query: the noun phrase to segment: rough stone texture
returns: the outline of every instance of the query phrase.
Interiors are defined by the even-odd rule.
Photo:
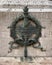
[[[34,60],[30,62],[26,61],[23,61],[23,62],[18,58],[14,59],[16,58],[12,58],[8,57],[10,58],[3,57],[5,58],[1,57],[0,60],[0,65],[25,65],[23,64],[28,65],[52,65],[52,58],[50,57],[46,58],[48,57],[41,58],[37,58],[33,59]]]

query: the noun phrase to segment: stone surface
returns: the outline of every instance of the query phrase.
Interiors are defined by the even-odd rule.
[[[0,65],[25,65],[23,64],[28,65],[52,65],[52,58],[50,57],[46,57],[42,58],[44,57],[38,57],[32,59],[34,60],[29,62],[27,61],[23,61],[23,63],[20,59],[19,61],[19,58],[16,58],[16,59],[12,57],[13,58],[9,57],[1,57],[0,60]]]
[[[41,22],[42,26],[47,27],[44,29],[42,29],[42,37],[38,40],[40,40],[41,44],[42,45],[45,50],[46,48],[46,52],[42,52],[38,49],[34,49],[31,45],[31,47],[28,47],[28,55],[33,56],[52,56],[52,12],[36,12],[32,13],[29,13],[35,17]],[[19,49],[11,51],[13,52],[8,54],[9,46],[9,44],[8,43],[13,40],[10,36],[10,29],[6,28],[9,26],[10,26],[10,25],[12,22],[12,20],[13,22],[16,17],[17,16],[23,13],[13,12],[0,12],[0,56],[23,56],[24,55],[23,51],[24,53],[24,47],[22,48],[21,46]],[[1,50],[2,50],[2,51],[1,52]]]
[[[6,28],[12,23],[12,20],[13,22],[16,17],[17,16],[22,13],[16,12],[11,12],[7,11],[9,12],[0,12],[0,65],[25,65],[23,64],[28,65],[52,65],[52,12],[36,12],[30,13],[35,17],[41,22],[42,26],[46,27],[46,28],[42,30],[42,37],[40,39],[41,44],[44,48],[45,50],[46,48],[46,52],[41,52],[40,50],[32,48],[32,46],[30,47],[28,47],[28,56],[33,56],[32,61],[28,61],[30,60],[26,61],[24,59],[23,63],[20,57],[24,55],[24,48],[20,47],[21,48],[11,51],[13,52],[8,54],[9,46],[8,42],[9,43],[12,39],[13,40],[10,36],[10,30]],[[46,0],[46,3],[45,0],[29,0],[25,1],[27,0],[20,0],[22,1],[18,0],[15,0],[15,1],[14,3],[14,0],[2,0],[0,2],[0,8],[10,8],[8,9],[13,8],[19,8],[17,9],[23,8],[25,3],[26,3],[27,6],[27,2],[28,1],[28,3],[29,3],[31,4],[27,7],[31,8],[35,8],[33,9],[39,8],[43,9],[41,8],[45,9],[43,8],[49,9],[47,8],[52,8],[52,4],[51,6],[52,2],[47,2],[50,0]],[[17,5],[9,5],[9,3],[12,3],[13,2],[13,4],[16,3],[19,3]],[[39,1],[39,6],[36,4],[38,4],[37,1]],[[20,2],[20,6],[19,4]]]
[[[2,4],[20,4],[24,5],[25,4],[30,4],[28,3],[33,4],[43,4],[44,2],[44,4],[50,0],[14,0],[16,1],[12,0],[4,0],[6,1],[2,0],[0,2]],[[22,2],[23,2],[23,3],[22,4]]]
[[[10,11],[7,12],[3,13],[5,12],[0,12],[0,65],[25,65],[23,64],[28,65],[52,65],[52,56],[51,58],[52,54],[52,12],[41,12],[43,13],[39,12],[36,12],[30,13],[35,17],[41,22],[42,26],[46,27],[46,28],[42,30],[42,38],[41,36],[40,41],[42,45],[46,50],[46,52],[41,52],[40,50],[32,48],[32,46],[30,47],[28,47],[28,56],[33,56],[32,59],[32,61],[29,61],[29,58],[28,61],[25,61],[24,59],[23,63],[20,57],[24,55],[24,48],[20,47],[21,48],[11,51],[13,52],[8,54],[9,46],[8,42],[9,43],[12,39],[13,40],[10,36],[10,30],[6,28],[12,23],[12,20],[13,22],[16,17],[17,16],[22,13],[14,12],[8,12]],[[52,4],[52,2],[51,2],[48,0],[44,1],[46,0],[26,0],[28,1],[24,0],[20,0],[22,1],[18,0],[13,1],[15,0],[1,0],[0,3],[0,8],[11,8],[9,9],[14,8],[18,8],[19,9],[24,7],[24,4],[27,5],[27,3],[31,5],[27,6],[30,8],[34,8],[34,9],[38,8],[45,9],[43,8],[49,9],[47,8],[52,8],[51,4]],[[12,3],[17,5],[8,5]],[[3,57],[1,56],[6,56],[4,57]],[[5,57],[7,56],[9,57]]]

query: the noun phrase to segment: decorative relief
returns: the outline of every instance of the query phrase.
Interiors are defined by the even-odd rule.
[[[16,48],[20,47],[18,46],[25,47],[24,52],[24,57],[27,58],[28,56],[27,51],[27,47],[32,45],[33,48],[37,48],[41,50],[41,51],[45,51],[41,45],[40,41],[39,43],[39,39],[42,35],[41,32],[42,28],[45,28],[43,27],[42,27],[40,23],[37,19],[32,16],[30,16],[30,14],[28,12],[28,7],[27,6],[22,10],[24,11],[23,14],[24,15],[22,15],[17,18],[16,18],[14,22],[12,22],[11,26],[7,27],[10,28],[10,36],[15,40],[13,41],[12,41],[8,44],[10,44],[10,49],[9,47],[10,51],[9,52],[13,51],[11,50]],[[12,46],[15,44],[16,44],[16,46]],[[36,44],[37,44],[37,45],[36,46]]]

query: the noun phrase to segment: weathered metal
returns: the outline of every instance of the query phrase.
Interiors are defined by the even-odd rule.
[[[12,24],[7,28],[10,28],[10,36],[15,40],[13,41],[12,41],[8,44],[10,44],[10,52],[11,52],[13,48],[18,48],[20,46],[24,47],[23,46],[25,47],[24,53],[24,57],[27,58],[28,57],[27,52],[27,46],[31,46],[31,44],[34,48],[38,48],[42,50],[40,51],[43,51],[43,47],[42,49],[41,45],[39,41],[39,39],[42,35],[41,32],[42,28],[43,28],[38,20],[31,15],[30,15],[28,11],[28,7],[26,6],[23,10],[23,12],[24,10],[23,15],[21,15],[12,22]],[[19,24],[20,21],[23,21],[22,24]],[[16,44],[16,46],[13,46],[13,44]],[[38,46],[34,46],[37,44],[38,44]]]

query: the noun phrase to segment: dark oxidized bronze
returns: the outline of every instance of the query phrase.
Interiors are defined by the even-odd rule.
[[[10,35],[13,39],[15,41],[12,41],[8,44],[10,44],[10,48],[9,48],[11,53],[12,49],[17,48],[20,46],[23,47],[24,46],[25,47],[24,52],[24,57],[27,58],[28,57],[27,52],[27,46],[33,46],[35,48],[41,49],[41,51],[43,51],[43,47],[42,49],[41,45],[39,41],[39,39],[42,35],[41,32],[42,28],[45,28],[41,26],[39,21],[31,15],[28,13],[28,7],[27,6],[22,10],[24,11],[22,15],[21,15],[12,22],[11,26],[7,27],[10,28]],[[14,46],[15,43],[16,46]],[[35,45],[38,44],[38,46]],[[22,23],[22,21],[23,21],[23,22]],[[21,23],[21,24],[20,25],[20,23]]]

